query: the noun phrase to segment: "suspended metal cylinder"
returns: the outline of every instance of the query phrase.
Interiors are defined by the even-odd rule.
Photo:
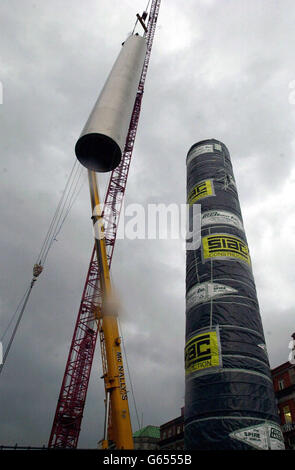
[[[127,136],[131,118],[147,48],[145,38],[138,35],[131,35],[125,42],[117,59],[100,94],[81,134],[75,146],[75,152],[78,159],[82,165],[91,170],[99,172],[104,172],[111,171],[119,165]]]
[[[284,442],[280,428],[277,408],[252,269],[250,256],[229,152],[223,143],[213,138],[194,144],[187,154],[187,199],[190,206],[190,225],[192,225],[193,209],[196,204],[201,206],[201,227],[194,228],[201,233],[200,245],[193,249],[187,245],[186,274],[186,331],[185,364],[186,385],[185,396],[185,448],[191,450],[211,450],[284,449]]]

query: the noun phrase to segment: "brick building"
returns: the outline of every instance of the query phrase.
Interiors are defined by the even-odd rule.
[[[282,431],[284,435],[285,443],[287,449],[295,449],[295,364],[293,364],[288,361],[271,370],[272,374],[275,393],[277,401]],[[295,332],[292,336],[293,340],[295,340]]]
[[[184,406],[181,410],[181,415],[178,417],[168,422],[167,422],[160,426],[160,434],[159,449],[169,449],[184,450]]]

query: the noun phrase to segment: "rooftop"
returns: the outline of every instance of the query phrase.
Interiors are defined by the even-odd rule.
[[[132,434],[134,438],[139,437],[147,437],[156,438],[160,439],[160,428],[156,426],[149,425],[145,427],[141,429]]]

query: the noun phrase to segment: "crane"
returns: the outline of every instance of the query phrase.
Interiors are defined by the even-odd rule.
[[[112,440],[116,443],[117,448],[128,449],[133,449],[132,432],[126,388],[126,383],[121,349],[120,344],[121,342],[119,334],[116,313],[114,305],[111,305],[112,299],[112,294],[110,278],[109,267],[107,260],[105,241],[103,237],[96,237],[95,241],[95,245],[100,274],[101,294],[101,303],[97,305],[96,314],[97,319],[101,319],[101,325],[100,329],[103,336],[105,364],[106,365],[104,373],[105,389],[106,397],[105,424],[103,444],[103,448],[108,448],[109,418],[110,404],[112,411]],[[100,200],[95,171],[88,171],[91,202],[93,217],[92,217],[94,226],[99,219],[103,216],[100,207]],[[101,226],[101,230],[105,229]]]
[[[51,448],[77,448],[90,376],[97,339],[99,335],[101,351],[103,376],[105,383],[105,423],[103,445],[106,449],[109,440],[114,441],[116,448],[132,448],[133,444],[125,441],[122,430],[118,422],[123,420],[130,422],[129,412],[123,418],[116,406],[117,400],[110,400],[110,385],[108,381],[110,369],[114,364],[107,353],[109,339],[106,334],[102,311],[103,280],[100,265],[96,257],[96,246],[93,247],[88,270],[67,361],[60,391],[48,445]],[[122,158],[119,166],[112,171],[104,203],[103,212],[99,215],[103,218],[105,235],[103,251],[106,269],[103,275],[108,277],[108,271],[111,267],[120,213],[125,192],[130,165],[139,119],[144,88],[160,6],[161,0],[152,0],[147,24],[144,28],[147,48],[134,105]],[[122,360],[119,334],[116,333],[117,343],[117,358]],[[90,186],[96,191],[96,182],[90,172],[89,176]],[[122,362],[121,375],[121,384],[125,384],[124,368]],[[140,18],[141,25],[147,16],[145,12]],[[98,190],[96,196],[99,200]]]

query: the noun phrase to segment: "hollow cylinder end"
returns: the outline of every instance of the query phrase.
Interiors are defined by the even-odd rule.
[[[108,172],[114,170],[120,163],[122,156],[121,150],[118,144],[111,138],[103,134],[97,133],[90,133],[81,136],[78,140],[75,147],[75,153],[81,164],[90,170],[98,172]]]

